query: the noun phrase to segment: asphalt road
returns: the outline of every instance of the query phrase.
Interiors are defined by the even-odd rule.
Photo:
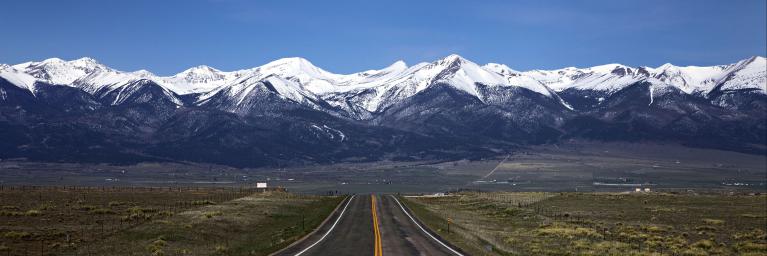
[[[430,235],[423,229],[404,211],[404,207],[392,195],[357,195],[342,203],[341,207],[331,215],[330,219],[314,233],[303,240],[275,255],[295,255],[299,256],[310,255],[328,255],[347,256],[372,255],[376,256],[385,255],[446,255],[465,255],[448,248],[450,246]],[[371,204],[375,201],[375,207]],[[378,252],[377,247],[382,249]]]

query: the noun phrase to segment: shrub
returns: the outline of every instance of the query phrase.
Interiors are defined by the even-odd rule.
[[[229,248],[223,245],[218,245],[215,247],[215,251],[217,254],[228,255]]]
[[[209,200],[196,200],[191,202],[193,206],[194,205],[196,206],[203,205],[210,205],[215,204]]]
[[[97,208],[97,207],[90,205],[80,205],[80,206],[76,208],[76,209],[84,211],[91,211]]]
[[[709,249],[713,248],[715,245],[715,243],[713,241],[705,239],[697,241],[693,245],[692,243],[692,247],[695,247],[708,250]]]
[[[163,248],[167,246],[167,242],[165,241],[163,237],[158,237],[157,239],[152,242],[147,246],[147,250],[153,255],[158,256],[165,255]]]
[[[38,210],[29,210],[24,213],[25,216],[37,216],[41,215],[41,212]]]
[[[645,229],[647,232],[658,233],[667,231],[663,227],[655,225],[648,225],[650,226],[646,226]]]
[[[206,218],[211,218],[216,216],[220,216],[224,214],[223,213],[216,211],[212,211],[214,212],[206,212],[205,215]]]
[[[0,216],[16,217],[20,216],[24,216],[24,214],[23,212],[13,211],[0,211]]]
[[[22,231],[8,231],[3,234],[3,237],[9,239],[26,239],[31,237],[32,236],[30,233]]]
[[[743,242],[736,244],[735,249],[739,252],[767,252],[767,244],[761,243],[756,243],[749,241],[747,242]]]
[[[749,239],[760,240],[766,240],[767,238],[767,233],[763,230],[756,228],[749,232],[747,232],[737,233],[732,236],[734,240],[745,240]]]
[[[571,227],[560,225],[554,225],[538,229],[538,235],[545,236],[561,237],[564,238],[572,239],[576,237],[583,237],[600,238],[603,236],[595,231],[595,230],[590,228],[580,227],[575,226]]]
[[[705,223],[709,225],[721,225],[725,223],[725,221],[724,220],[714,219],[702,219],[704,223]]]
[[[55,208],[55,206],[50,202],[46,203],[44,203],[37,207],[37,209],[42,211],[47,210],[51,210]]]
[[[115,214],[116,212],[112,211],[114,210],[103,208],[99,208],[91,211],[91,213],[96,214],[102,214],[100,215],[107,214]]]
[[[696,230],[704,232],[707,231],[717,231],[718,229],[716,227],[712,226],[698,226],[697,228],[696,226]]]
[[[681,255],[686,256],[706,256],[710,255],[706,252],[706,250],[699,248],[691,248],[690,249],[686,249],[686,250],[681,252]]]

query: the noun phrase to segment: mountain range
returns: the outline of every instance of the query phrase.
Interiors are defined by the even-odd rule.
[[[435,61],[409,66],[401,61],[379,70],[371,70],[350,74],[337,74],[326,71],[301,58],[283,58],[251,69],[223,71],[207,66],[197,66],[172,76],[158,76],[146,70],[127,72],[116,70],[89,58],[67,61],[56,58],[12,65],[0,64],[0,158],[20,158],[37,161],[130,163],[144,161],[184,161],[217,163],[238,166],[272,166],[359,161],[479,158],[501,154],[529,145],[558,143],[573,139],[673,143],[761,154],[767,153],[767,64],[764,57],[756,56],[731,64],[705,67],[665,64],[655,68],[608,64],[588,68],[518,71],[497,63],[479,65],[456,54]]]

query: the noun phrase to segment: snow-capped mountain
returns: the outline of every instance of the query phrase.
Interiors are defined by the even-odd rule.
[[[485,100],[486,95],[480,95],[477,85],[492,86],[513,86],[522,87],[550,97],[550,89],[539,82],[520,76],[516,73],[510,73],[512,69],[500,70],[504,67],[490,65],[482,67],[457,55],[451,55],[431,63],[420,63],[408,68],[402,63],[397,63],[381,71],[369,71],[365,74],[376,74],[375,78],[368,75],[364,80],[347,80],[347,84],[357,82],[355,90],[337,91],[324,90],[320,95],[332,95],[324,98],[336,100],[333,105],[341,106],[340,100],[370,112],[379,112],[390,106],[415,95],[433,86],[440,85],[447,85],[476,97],[481,100]],[[343,97],[337,97],[339,93]]]
[[[674,141],[688,145],[722,148],[747,152],[763,152],[767,144],[767,65],[764,57],[754,57],[730,64],[705,67],[665,64],[655,68],[609,64],[585,68],[519,71],[498,63],[479,65],[456,54],[438,60],[409,66],[400,60],[384,68],[348,74],[334,74],[298,57],[280,59],[252,68],[225,72],[208,66],[196,66],[171,76],[159,76],[145,70],[129,72],[114,69],[89,58],[66,61],[56,58],[13,65],[0,64],[0,128],[8,138],[20,138],[0,141],[0,157],[28,157],[45,160],[126,158],[205,161],[253,166],[302,162],[333,162],[347,159],[440,158],[493,155],[513,147],[539,143],[551,143],[570,138],[606,140],[653,140]]]
[[[29,91],[34,94],[35,88],[34,86],[37,81],[36,78],[24,72],[18,70],[11,66],[4,64],[0,64],[0,77],[6,80],[12,84],[22,89]]]
[[[762,93],[767,92],[767,65],[767,60],[763,57],[756,56],[739,62],[729,66],[724,70],[722,78],[715,89],[723,91],[744,90],[751,90]]]
[[[201,65],[186,70],[169,77],[159,77],[152,75],[150,79],[156,80],[170,90],[178,94],[182,95],[194,93],[204,93],[209,92],[219,87],[230,83],[242,76],[242,72],[224,72],[208,66]]]
[[[6,72],[25,73],[43,82],[80,88],[92,94],[114,90],[143,79],[151,80],[166,90],[179,95],[202,94],[198,102],[227,87],[229,91],[237,90],[242,84],[242,80],[257,81],[270,76],[275,76],[295,84],[300,88],[302,95],[313,95],[340,109],[357,109],[372,113],[379,112],[395,103],[412,96],[435,84],[446,84],[484,100],[477,90],[476,85],[521,87],[548,97],[563,91],[584,91],[597,92],[601,98],[640,81],[655,78],[652,82],[667,84],[689,94],[707,95],[713,90],[734,90],[747,89],[762,93],[767,93],[765,86],[765,57],[753,57],[734,64],[705,67],[690,66],[682,67],[666,64],[656,68],[644,67],[634,68],[619,64],[609,64],[586,68],[571,67],[555,70],[535,70],[520,72],[501,64],[492,63],[480,66],[457,55],[451,55],[431,63],[420,63],[410,67],[400,61],[380,70],[371,70],[350,74],[334,74],[315,66],[307,60],[299,57],[279,59],[255,68],[226,72],[207,66],[197,66],[168,77],[157,76],[148,71],[123,72],[108,67],[90,58],[85,58],[69,61],[53,58],[38,62],[28,62],[10,66],[4,65]]]
[[[255,112],[263,113],[264,110],[273,110],[274,105],[291,104],[308,106],[315,109],[322,109],[318,104],[319,97],[306,90],[298,83],[292,80],[287,80],[275,75],[270,75],[264,78],[257,75],[251,75],[237,80],[231,85],[203,94],[197,104],[204,106],[213,106],[218,109],[243,115],[249,114]]]
[[[95,72],[102,70],[108,70],[109,68],[99,63],[94,59],[86,57],[70,61],[65,61],[58,58],[52,58],[44,60],[40,62],[28,62],[15,65],[12,67],[25,72],[34,77],[52,84],[65,85],[70,85],[76,80]]]

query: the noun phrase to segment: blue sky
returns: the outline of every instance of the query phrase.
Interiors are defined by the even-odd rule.
[[[708,1],[704,0],[599,1],[595,0],[535,1],[292,1],[201,0],[171,1],[88,1],[6,1],[0,9],[0,63],[16,63],[53,57],[70,59],[88,56],[120,70],[147,69],[161,75],[174,74],[194,65],[205,64],[224,70],[232,70],[257,66],[281,57],[302,56],[330,72],[346,73],[384,67],[400,59],[410,64],[432,60],[455,53],[481,64],[492,62],[504,63],[518,70],[558,68],[568,66],[583,67],[616,62],[634,66],[656,66],[668,62],[678,65],[703,65],[726,64],[755,55],[767,55],[767,0]]]

